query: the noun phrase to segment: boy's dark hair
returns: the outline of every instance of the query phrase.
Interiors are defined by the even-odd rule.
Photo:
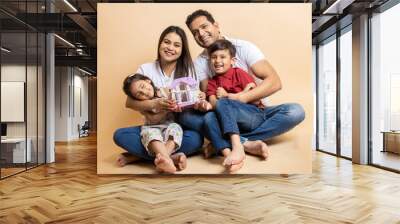
[[[220,50],[224,50],[228,49],[231,57],[235,57],[236,53],[236,49],[234,45],[229,41],[224,39],[222,39],[214,42],[213,44],[208,47],[207,51],[209,56],[214,52]]]
[[[150,84],[152,85],[155,92],[157,90],[154,84],[151,79],[146,76],[143,75],[138,73],[134,73],[136,74],[130,75],[124,79],[123,84],[123,90],[126,95],[131,98],[137,100],[132,94],[130,90],[132,83],[133,83],[140,80],[150,80]]]
[[[186,22],[185,22],[188,28],[190,29],[190,26],[193,21],[194,20],[199,17],[201,16],[205,16],[209,22],[211,22],[213,25],[215,22],[215,21],[213,17],[209,12],[205,10],[200,9],[198,10],[197,10],[188,16],[187,17]]]

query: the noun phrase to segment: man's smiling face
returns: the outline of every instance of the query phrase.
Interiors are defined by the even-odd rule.
[[[206,48],[207,48],[213,43],[217,40],[221,38],[220,35],[219,27],[217,23],[212,23],[204,16],[200,16],[195,19],[194,19],[190,25],[190,29],[196,41],[201,47]]]

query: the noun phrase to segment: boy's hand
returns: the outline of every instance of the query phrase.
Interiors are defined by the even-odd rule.
[[[228,94],[224,88],[222,87],[218,87],[216,93],[216,95],[218,99],[220,98],[227,97],[228,95]]]

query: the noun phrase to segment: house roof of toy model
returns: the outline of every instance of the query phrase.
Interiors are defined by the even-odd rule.
[[[171,88],[175,88],[177,86],[182,83],[186,84],[192,87],[192,86],[196,86],[197,82],[196,80],[191,77],[183,77],[181,78],[176,79],[172,82],[171,87]]]

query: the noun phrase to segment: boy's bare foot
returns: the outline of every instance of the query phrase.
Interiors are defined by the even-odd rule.
[[[122,153],[118,156],[117,160],[117,164],[121,167],[123,167],[128,164],[136,161],[140,159],[139,158],[132,155],[129,153],[125,152],[123,153]]]
[[[211,158],[215,153],[215,151],[211,143],[209,143],[203,150],[205,160],[206,159]]]
[[[242,161],[241,162],[237,164],[233,164],[227,167],[227,168],[230,173],[234,173],[243,167],[244,163],[244,160]]]
[[[187,164],[187,158],[184,153],[180,152],[181,153],[176,153],[170,156],[170,157],[173,161],[174,164],[178,170],[184,170],[186,168]]]
[[[232,166],[237,165],[238,165],[243,162],[245,158],[245,154],[244,150],[243,145],[240,144],[240,145],[234,147],[230,154],[229,155],[228,154],[223,162],[223,165],[229,167],[229,170],[233,169],[236,170],[240,169],[243,165],[243,164],[240,166],[234,166],[240,168],[232,168]]]
[[[249,153],[250,154],[258,156],[266,160],[268,158],[269,154],[269,149],[266,143],[260,140],[255,140],[257,141],[247,141],[244,143],[243,144],[245,152]]]
[[[175,172],[176,172],[176,168],[174,164],[174,163],[170,157],[167,157],[159,153],[158,153],[155,158],[154,163],[156,165],[156,169],[160,172],[171,173],[171,174]]]

